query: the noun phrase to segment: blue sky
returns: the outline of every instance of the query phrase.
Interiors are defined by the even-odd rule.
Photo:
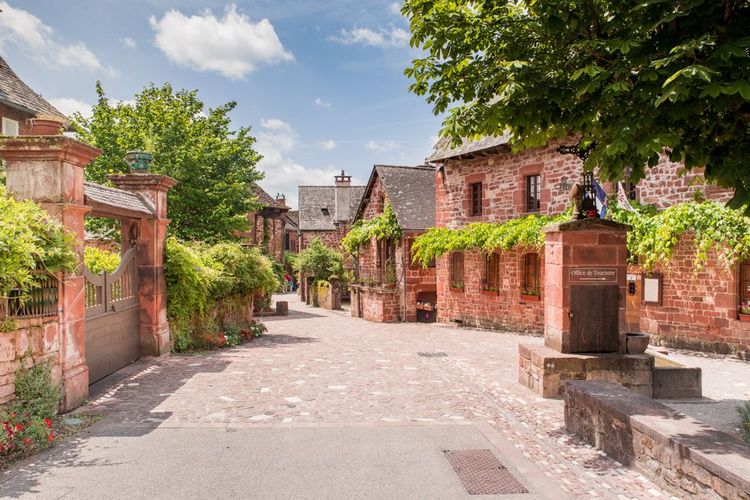
[[[239,104],[232,116],[236,126],[252,126],[265,160],[260,164],[267,177],[261,184],[272,194],[284,191],[295,207],[297,184],[331,184],[334,173],[344,169],[364,184],[373,164],[418,164],[429,154],[440,124],[423,98],[410,94],[403,70],[416,54],[408,45],[408,25],[398,12],[400,5],[388,0],[263,0],[230,2],[207,0],[159,0],[99,1],[0,0],[0,53],[30,86],[67,113],[85,109],[95,101],[94,82],[100,78],[110,98],[127,101],[148,82],[170,82],[177,88],[198,88],[202,99],[211,107],[234,99]]]

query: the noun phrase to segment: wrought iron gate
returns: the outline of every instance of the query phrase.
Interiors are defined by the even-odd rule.
[[[84,269],[85,282],[86,352],[86,359],[89,369],[89,382],[93,383],[140,358],[140,337],[139,328],[140,320],[139,287],[137,259],[137,250],[132,248],[123,254],[118,268],[113,273],[92,274],[89,269]]]

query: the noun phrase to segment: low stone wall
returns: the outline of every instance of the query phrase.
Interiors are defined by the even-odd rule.
[[[319,307],[331,310],[341,310],[341,285],[337,282],[319,282],[315,284]]]
[[[565,399],[565,421],[567,429],[622,463],[637,466],[658,482],[685,497],[750,499],[750,446],[703,423],[616,384],[603,381],[569,381],[566,386]]]
[[[22,364],[28,367],[40,362],[51,362],[53,382],[61,380],[59,321],[57,317],[43,319],[21,319],[15,320],[14,330],[9,332],[0,332],[0,405],[13,399],[15,390],[15,374]]]
[[[652,396],[652,372],[654,368],[654,357],[647,355],[598,354],[564,354],[544,346],[519,344],[519,382],[542,397],[549,398],[560,398],[564,396],[566,382],[572,380],[605,380],[624,385],[649,398]]]
[[[399,290],[395,288],[387,286],[376,286],[354,285],[350,287],[352,295],[351,300],[351,316],[358,317],[371,321],[380,322],[395,322],[399,321],[398,298]]]

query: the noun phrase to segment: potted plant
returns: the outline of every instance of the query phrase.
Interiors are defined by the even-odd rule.
[[[451,281],[450,284],[450,288],[457,291],[463,291],[464,289],[464,283],[459,281]]]
[[[153,133],[149,132],[148,134],[142,134],[143,149],[139,150],[131,150],[126,153],[126,163],[127,161],[131,173],[148,173],[153,159],[152,151],[154,151],[156,143]]]
[[[539,289],[534,289],[530,290],[526,289],[522,289],[521,294],[521,300],[529,302],[530,301],[540,301],[540,293]]]
[[[486,295],[499,295],[499,288],[496,286],[491,286],[486,283],[484,283],[482,289],[482,293]]]
[[[53,136],[60,135],[65,124],[62,118],[52,115],[40,115],[29,120],[33,135],[46,136]]]
[[[745,322],[750,322],[750,305],[745,305],[740,308],[739,316],[739,320]]]

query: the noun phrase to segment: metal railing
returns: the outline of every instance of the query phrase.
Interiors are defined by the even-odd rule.
[[[36,318],[53,317],[58,315],[59,307],[59,279],[55,276],[46,274],[40,275],[37,286],[24,293],[18,290],[12,290],[8,297],[0,298],[0,318],[8,317],[21,318]]]

